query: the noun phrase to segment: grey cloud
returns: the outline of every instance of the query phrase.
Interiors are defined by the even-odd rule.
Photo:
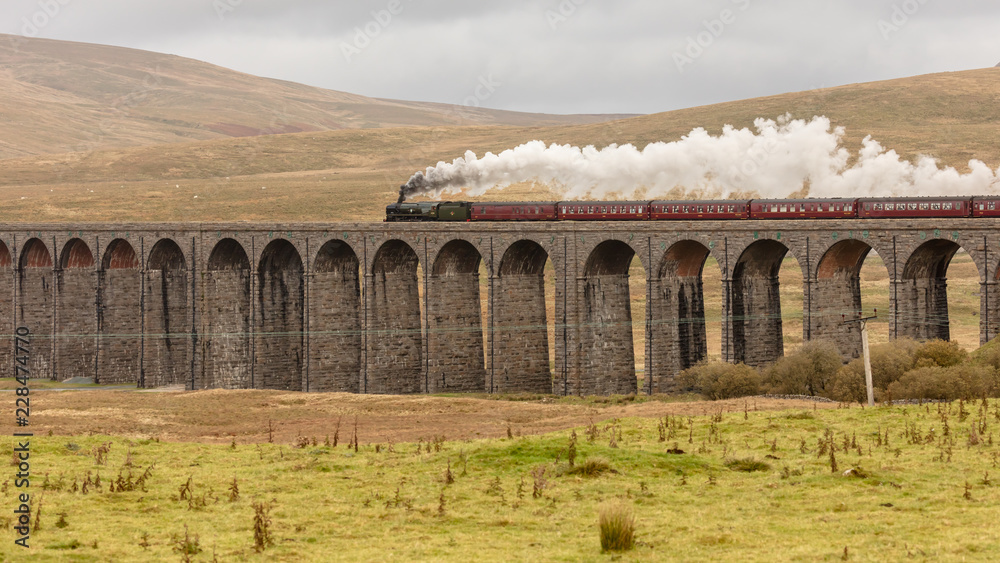
[[[68,3],[40,36],[128,46],[183,55],[251,73],[378,97],[463,103],[486,76],[502,84],[481,104],[506,109],[560,113],[587,112],[652,112],[755,96],[931,72],[991,66],[1000,60],[1000,41],[994,29],[1000,3],[983,0],[948,2],[941,0],[721,0],[669,2],[589,0],[554,0],[475,3],[446,0],[398,0],[401,11],[388,22],[377,22],[392,0],[358,2],[234,0],[155,0],[139,3],[120,0],[42,0]],[[39,10],[38,0],[14,0],[7,3],[11,18],[2,31],[19,33],[18,22]],[[707,44],[679,71],[675,54],[685,56],[692,40]],[[360,52],[345,58],[344,46],[356,47],[359,28],[362,32]],[[725,10],[734,21],[718,27]]]

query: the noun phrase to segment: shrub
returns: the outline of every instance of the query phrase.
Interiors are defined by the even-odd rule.
[[[915,356],[915,363],[916,367],[929,367],[934,366],[947,367],[957,365],[969,359],[966,351],[960,347],[956,341],[930,340],[920,345],[916,351]]]
[[[602,550],[607,551],[624,551],[632,549],[634,545],[635,519],[630,508],[622,504],[603,506],[599,512],[599,531]]]
[[[888,390],[892,397],[900,399],[970,400],[998,393],[996,372],[992,367],[965,363],[961,365],[919,367],[903,375],[900,379],[889,386]]]
[[[582,463],[568,470],[566,473],[572,475],[577,475],[585,477],[597,477],[605,473],[619,473],[613,469],[607,461],[599,458],[594,459],[588,459]]]
[[[991,367],[996,370],[1000,370],[1000,338],[995,338],[970,354],[970,358],[972,362],[981,365],[986,365]]]
[[[887,343],[873,346],[870,352],[874,386],[877,397],[882,395],[888,386],[914,367],[916,354],[920,344],[910,339],[898,339]],[[867,402],[867,394],[865,380],[863,358],[856,358],[838,371],[832,379],[827,396],[834,399],[847,402]]]
[[[759,394],[761,386],[761,375],[754,369],[744,364],[731,364],[720,362],[710,362],[699,364],[684,371],[678,376],[681,386],[700,393],[710,400],[724,399]]]
[[[776,363],[766,370],[763,376],[762,386],[767,392],[776,394],[821,395],[825,396],[834,376],[843,365],[842,358],[835,344],[827,341],[812,341],[804,343],[795,353],[779,359]]]

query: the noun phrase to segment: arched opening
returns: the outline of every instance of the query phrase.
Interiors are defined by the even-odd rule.
[[[955,242],[943,239],[934,239],[921,244],[909,257],[904,265],[896,296],[897,308],[896,316],[897,336],[907,336],[921,340],[936,339],[949,340],[954,338],[967,348],[975,348],[979,340],[978,314],[979,308],[978,303],[972,305],[957,299],[957,309],[951,311],[947,275],[953,269],[958,279],[968,279],[970,283],[967,292],[978,293],[978,282],[981,278],[976,265],[965,251]],[[958,291],[963,291],[960,283]]]
[[[729,339],[723,343],[724,355],[728,361],[758,367],[771,364],[784,354],[787,342],[792,350],[802,343],[803,307],[802,275],[797,259],[784,260],[789,248],[774,240],[761,240],[753,243],[746,248],[734,267],[729,298]]]
[[[54,375],[64,379],[75,377],[93,377],[96,383],[102,380],[101,375],[96,371],[98,322],[99,309],[97,305],[98,284],[93,252],[83,240],[74,237],[65,244],[60,256],[56,282],[58,305],[56,324],[57,338],[56,344],[57,358]]]
[[[652,360],[648,363],[650,375],[645,391],[651,393],[668,393],[677,390],[673,380],[677,374],[705,359],[708,353],[703,272],[711,250],[699,242],[688,240],[675,243],[666,252],[654,278],[651,290],[652,301],[650,306],[651,322],[650,332],[652,341],[649,347]]]
[[[406,243],[400,240],[390,240],[383,244],[374,257],[368,314],[370,319],[367,374],[363,391],[368,393],[397,394],[419,393],[426,388],[420,301],[421,297],[418,280],[419,259],[415,251]]]
[[[191,374],[188,347],[190,335],[192,329],[188,304],[188,276],[187,265],[183,252],[175,241],[161,238],[153,247],[149,255],[145,288],[145,331],[144,364],[140,383],[144,387],[154,387],[186,383]]]
[[[98,345],[96,379],[97,383],[139,383],[139,356],[142,327],[141,318],[135,313],[141,309],[141,283],[140,262],[132,245],[124,239],[115,239],[108,245],[102,260],[102,267],[99,273],[99,302],[97,322],[100,341]]]
[[[25,327],[30,331],[34,345],[29,360],[30,377],[35,378],[55,377],[51,365],[51,346],[53,310],[52,278],[53,274],[53,262],[49,250],[39,238],[32,238],[26,242],[22,248],[18,264],[18,287],[19,293],[17,317],[19,326]]]
[[[308,391],[331,391],[361,393],[361,367],[362,355],[360,269],[359,260],[355,252],[346,242],[331,240],[321,247],[315,259],[310,289],[310,350],[311,358]]]
[[[14,334],[13,317],[14,313],[12,296],[14,287],[14,279],[13,258],[8,246],[0,240],[0,297],[0,334]],[[0,377],[14,377],[14,349],[12,345],[0,346]]]
[[[204,370],[200,388],[216,388],[241,389],[254,387],[251,374],[251,301],[250,287],[251,283],[250,262],[242,246],[236,240],[226,238],[217,243],[210,255],[205,276],[203,325],[204,343]]]
[[[304,272],[302,260],[294,245],[282,238],[268,244],[262,252],[258,269],[255,345],[256,362],[254,372],[254,388],[301,391],[305,389],[304,370]]]
[[[811,309],[809,316],[809,335],[811,340],[823,340],[835,342],[845,361],[858,357],[862,354],[860,323],[845,323],[845,320],[856,319],[863,315],[870,316],[874,308],[863,303],[862,270],[872,249],[867,243],[854,239],[837,242],[824,253],[817,266],[815,287],[807,298]]]
[[[545,267],[550,263],[547,252],[537,243],[529,240],[520,240],[508,247],[500,260],[493,290],[494,299],[492,323],[491,362],[488,366],[489,390],[496,393],[552,393],[552,382],[549,325],[549,309],[546,296]]]
[[[580,376],[575,388],[566,390],[566,394],[591,395],[628,394],[637,392],[631,295],[629,281],[634,251],[629,245],[620,241],[605,241],[597,246],[590,254],[584,266],[584,298],[583,309],[580,313],[580,329],[581,347],[578,359]]]
[[[482,392],[486,390],[480,285],[479,271],[482,260],[480,253],[471,243],[463,240],[453,240],[444,245],[434,261],[428,285],[427,316],[428,320],[427,341],[429,372],[429,392]]]

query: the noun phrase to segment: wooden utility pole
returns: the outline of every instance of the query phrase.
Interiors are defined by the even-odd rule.
[[[863,360],[864,364],[868,406],[874,406],[873,380],[870,359],[867,328],[867,321],[877,318],[877,308],[874,315],[869,317],[861,317],[859,311],[859,318],[844,321],[845,324],[856,322],[860,323],[860,328],[862,343]]]

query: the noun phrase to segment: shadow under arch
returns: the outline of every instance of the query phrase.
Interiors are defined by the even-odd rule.
[[[724,357],[731,363],[743,363],[755,367],[770,365],[784,354],[784,340],[780,294],[779,272],[783,261],[789,250],[787,246],[775,240],[766,239],[756,241],[746,247],[733,268],[732,279],[728,296],[728,328],[724,330],[724,342],[728,336],[728,345],[724,343],[723,348]]]
[[[140,387],[155,387],[188,383],[193,387],[193,381],[188,381],[192,374],[189,356],[189,344],[192,331],[188,292],[189,286],[189,275],[187,261],[179,245],[173,239],[161,239],[154,244],[149,254],[145,276],[145,339],[143,364],[140,376]]]
[[[381,245],[372,261],[372,274],[368,312],[370,316],[367,366],[363,392],[383,394],[409,394],[420,393],[427,388],[426,373],[424,364],[420,296],[418,278],[419,258],[413,248],[402,240],[392,239]]]
[[[18,297],[16,314],[19,326],[29,328],[34,344],[28,363],[31,378],[44,378],[55,377],[51,359],[51,344],[54,309],[53,282],[53,262],[51,252],[40,238],[32,238],[25,242],[18,257],[17,280]]]
[[[550,359],[545,281],[545,269],[549,256],[542,246],[531,240],[519,240],[509,246],[501,258],[494,281],[493,296],[491,353],[488,368],[490,379],[489,391],[497,393],[553,393]]]
[[[923,243],[907,258],[896,291],[896,336],[914,338],[920,340],[938,339],[950,340],[950,329],[947,284],[947,272],[953,258],[962,247],[958,243],[944,239],[934,239]]]
[[[809,335],[812,340],[826,340],[835,342],[844,361],[861,356],[862,347],[860,329],[858,323],[845,323],[845,319],[853,319],[858,317],[862,310],[860,279],[861,270],[867,257],[873,248],[868,244],[856,239],[838,241],[825,252],[818,262],[815,283],[810,299],[812,309],[809,316]]]
[[[14,334],[13,318],[14,314],[14,301],[10,298],[13,294],[15,281],[13,263],[13,256],[9,248],[4,242],[0,240],[0,295],[4,296],[0,300],[0,334]],[[16,375],[14,365],[15,357],[13,345],[0,347],[0,377],[12,377]]]
[[[250,261],[241,244],[233,239],[227,238],[219,241],[210,253],[204,278],[203,335],[203,372],[199,388],[245,389],[254,387],[252,372],[251,319],[251,278]]]
[[[140,365],[141,334],[143,329],[141,315],[134,314],[141,309],[141,281],[140,261],[131,243],[121,238],[112,240],[104,252],[98,277],[98,296],[99,304],[97,321],[99,338],[97,353],[97,365],[95,381],[101,383],[132,383],[142,386]]]
[[[565,394],[589,395],[636,394],[637,386],[629,281],[629,271],[635,252],[628,244],[617,240],[608,240],[597,245],[588,257],[583,270],[583,309],[580,314],[580,352],[577,357],[579,378],[569,383],[576,387],[565,390]]]
[[[679,373],[705,359],[707,355],[707,344],[703,282],[703,270],[711,250],[699,241],[683,240],[675,243],[667,250],[652,280],[650,311],[651,320],[648,371],[651,375],[647,380],[646,393],[667,393],[676,391],[675,377]]]
[[[313,274],[310,284],[310,310],[309,317],[310,327],[310,371],[307,391],[326,391],[360,393],[362,389],[361,382],[363,340],[361,330],[360,262],[356,253],[348,243],[338,240],[330,240],[320,248],[313,264]]]
[[[303,261],[294,245],[286,239],[277,239],[270,242],[262,252],[257,270],[255,336],[254,388],[301,391],[306,389],[304,363],[305,343],[304,308],[305,298]]]
[[[115,381],[114,376],[107,380],[97,369],[99,318],[101,314],[97,299],[98,291],[97,273],[94,269],[95,262],[93,253],[88,244],[79,238],[73,238],[65,243],[59,257],[59,267],[56,272],[56,298],[58,305],[56,313],[56,359],[53,363],[57,375],[64,379],[75,377],[93,377],[95,382]]]
[[[445,244],[435,257],[428,285],[427,313],[428,388],[429,393],[451,392],[484,392],[486,388],[479,269],[482,259],[478,250],[468,241],[457,239]]]

